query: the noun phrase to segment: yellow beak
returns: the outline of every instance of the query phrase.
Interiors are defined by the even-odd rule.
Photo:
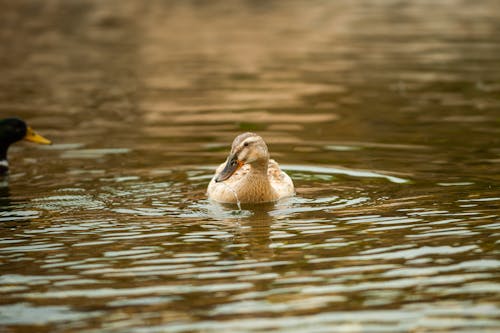
[[[51,144],[53,143],[49,140],[40,135],[33,131],[34,130],[30,127],[28,127],[27,130],[27,132],[24,138],[22,139],[32,142],[42,144]]]

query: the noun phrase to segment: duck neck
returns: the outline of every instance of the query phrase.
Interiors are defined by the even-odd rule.
[[[276,200],[277,195],[270,182],[267,174],[268,170],[268,159],[254,162],[250,165],[250,170],[242,182],[239,183],[236,189],[239,199],[242,203],[247,202],[267,202]]]
[[[268,159],[260,160],[255,162],[251,164],[250,172],[247,176],[247,183],[246,188],[252,188],[256,191],[260,193],[272,193],[272,187],[267,174],[268,172]]]
[[[253,179],[263,178],[264,179],[269,183],[267,175],[269,159],[267,157],[266,159],[258,160],[254,162],[249,166],[251,166],[249,176]]]
[[[7,172],[8,169],[7,152],[9,145],[0,144],[0,175],[1,175]]]

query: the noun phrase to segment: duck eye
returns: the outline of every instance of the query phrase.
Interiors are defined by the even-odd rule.
[[[247,142],[245,142],[244,145],[246,147],[248,147],[249,143]]]

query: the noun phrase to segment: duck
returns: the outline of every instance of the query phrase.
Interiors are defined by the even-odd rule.
[[[293,181],[280,167],[278,163],[270,157],[267,145],[262,137],[252,132],[247,132],[237,136],[234,140],[232,144],[230,153],[225,162],[219,165],[207,188],[207,194],[209,199],[221,203],[237,204],[242,203],[260,203],[273,202],[288,197],[293,196],[295,192]]]
[[[31,127],[26,124],[26,122],[18,118],[6,118],[4,119],[0,119],[0,175],[4,175],[8,172],[9,166],[7,158],[7,153],[8,149],[13,143],[24,140],[40,144],[51,144],[51,141],[36,133]]]

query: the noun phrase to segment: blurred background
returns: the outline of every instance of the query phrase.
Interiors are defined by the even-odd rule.
[[[238,331],[329,332],[335,327],[347,332],[402,331],[492,331],[498,329],[498,272],[500,152],[500,2],[493,0],[406,1],[402,0],[310,1],[173,1],[89,0],[5,1],[0,2],[0,118],[18,116],[55,143],[48,147],[16,143],[10,150],[11,175],[0,193],[0,265],[0,324],[7,330],[72,331]],[[222,207],[206,201],[205,189],[216,165],[223,162],[235,135],[250,130],[264,136],[272,155],[294,179],[298,196],[284,203],[257,208]]]

